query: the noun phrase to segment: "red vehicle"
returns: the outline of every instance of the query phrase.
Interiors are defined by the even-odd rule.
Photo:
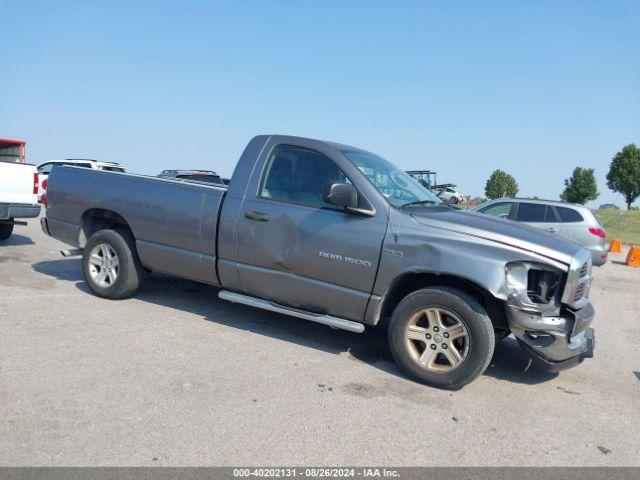
[[[25,163],[25,147],[26,143],[25,141],[0,138],[0,162],[15,163]]]

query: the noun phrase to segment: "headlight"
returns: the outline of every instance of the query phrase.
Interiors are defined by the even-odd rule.
[[[547,265],[529,262],[514,262],[507,265],[506,270],[506,280],[508,304],[532,313],[543,314],[555,314],[559,312],[559,300],[563,279],[563,272]]]

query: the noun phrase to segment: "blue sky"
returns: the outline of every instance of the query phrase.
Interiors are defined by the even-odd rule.
[[[36,164],[52,158],[87,157],[122,162],[132,171],[153,175],[166,168],[209,168],[229,176],[245,144],[252,135],[267,133],[293,134],[348,143],[381,154],[406,169],[430,168],[438,171],[440,181],[455,182],[464,193],[480,195],[490,171],[500,167],[516,177],[522,194],[556,199],[575,166],[595,168],[601,194],[594,204],[623,201],[605,187],[605,177],[611,157],[626,143],[640,143],[640,1],[457,2],[295,1],[218,2],[194,1],[87,2],[0,0],[3,24],[0,34],[0,136],[27,140],[28,161]]]

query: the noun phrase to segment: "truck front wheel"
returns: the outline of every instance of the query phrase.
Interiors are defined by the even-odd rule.
[[[444,287],[433,287],[419,290],[410,294],[401,301],[393,312],[388,333],[391,352],[396,362],[405,374],[418,381],[434,387],[450,389],[459,389],[471,382],[484,372],[492,358],[495,342],[493,326],[484,308],[470,295],[452,288]]]
[[[88,240],[83,253],[83,270],[85,280],[93,292],[100,297],[112,299],[119,299],[126,298],[134,294],[139,287],[143,274],[143,268],[139,260],[135,246],[135,241],[129,232],[122,230],[100,230],[92,235]]]

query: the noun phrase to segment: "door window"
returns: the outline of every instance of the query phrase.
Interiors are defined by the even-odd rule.
[[[482,213],[501,218],[508,218],[512,206],[512,202],[501,202],[489,206],[484,208],[480,210]]]
[[[340,208],[323,201],[323,193],[326,186],[332,182],[350,183],[348,179],[330,158],[314,150],[291,145],[277,145],[270,154],[260,190],[260,197],[286,202],[321,208],[335,209]]]
[[[542,223],[549,223],[558,222],[554,214],[551,206],[541,204],[529,203],[520,203],[518,206],[517,217],[517,221],[521,222]]]

